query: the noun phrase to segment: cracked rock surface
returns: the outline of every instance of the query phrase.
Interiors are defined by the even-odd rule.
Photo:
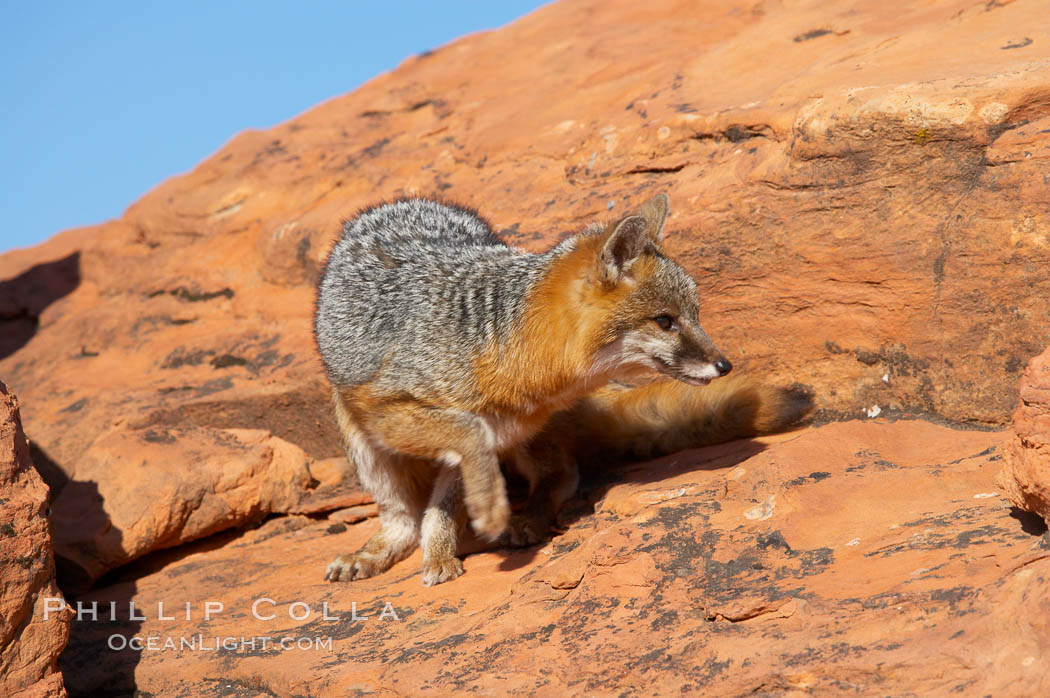
[[[0,582],[0,694],[25,698],[48,698],[66,695],[62,675],[57,666],[58,656],[65,646],[69,632],[70,613],[57,611],[65,602],[56,584],[51,532],[47,513],[48,490],[33,466],[19,414],[19,401],[7,387],[0,381]]]

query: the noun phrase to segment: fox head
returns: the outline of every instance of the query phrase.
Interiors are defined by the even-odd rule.
[[[725,375],[733,368],[699,324],[699,307],[696,283],[678,264],[663,254],[660,245],[669,208],[668,196],[661,194],[647,202],[635,213],[604,229],[594,272],[600,292],[611,303],[604,334],[606,343],[600,352],[602,363],[611,362],[619,367],[644,366],[686,383],[705,385],[715,378]]]

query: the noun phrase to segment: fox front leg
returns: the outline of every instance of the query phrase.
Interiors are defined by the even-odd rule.
[[[439,474],[423,517],[421,531],[423,555],[422,578],[424,585],[428,586],[452,580],[463,574],[463,565],[456,555],[459,533],[465,522],[462,487],[459,472],[455,469],[444,467]]]

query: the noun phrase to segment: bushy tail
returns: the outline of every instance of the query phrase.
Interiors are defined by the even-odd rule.
[[[580,462],[615,459],[646,459],[687,449],[753,436],[783,431],[800,423],[813,408],[812,396],[807,389],[773,387],[743,375],[735,375],[716,380],[707,386],[699,387],[672,380],[664,380],[633,388],[610,386],[594,393],[569,410],[559,414],[546,430],[550,435],[556,429],[563,444],[571,437],[571,450]]]

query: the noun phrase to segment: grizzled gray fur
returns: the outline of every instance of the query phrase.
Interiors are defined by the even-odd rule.
[[[486,222],[470,210],[423,199],[407,199],[374,207],[347,222],[332,252],[319,287],[315,323],[317,341],[326,370],[334,386],[347,387],[377,380],[377,387],[406,390],[435,388],[461,396],[473,383],[470,359],[493,339],[505,338],[521,315],[529,289],[544,275],[552,257],[573,247],[569,241],[543,254],[529,254],[509,247],[495,236]]]

